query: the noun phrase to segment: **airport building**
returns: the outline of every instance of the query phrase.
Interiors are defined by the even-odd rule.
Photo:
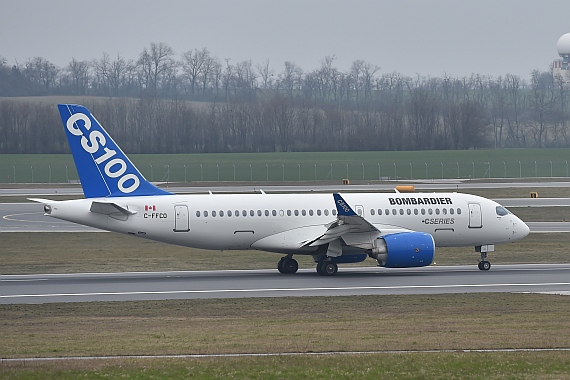
[[[553,61],[552,68],[552,73],[554,78],[561,76],[566,83],[570,83],[570,33],[567,33],[560,37],[557,43],[557,47],[558,53],[561,58]]]

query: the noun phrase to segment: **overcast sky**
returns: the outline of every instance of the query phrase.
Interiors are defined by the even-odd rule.
[[[63,68],[73,58],[80,60],[100,59],[105,52],[114,57],[119,54],[134,61],[151,42],[163,42],[173,48],[177,59],[188,50],[205,47],[221,60],[230,58],[232,64],[249,59],[256,65],[268,60],[275,73],[282,72],[284,61],[293,61],[306,72],[318,68],[325,56],[336,55],[335,66],[342,71],[347,71],[354,60],[361,59],[381,67],[380,73],[396,71],[408,76],[423,75],[440,76],[444,73],[455,76],[468,76],[472,73],[495,76],[511,73],[527,78],[533,69],[547,70],[553,59],[557,58],[556,43],[559,37],[570,31],[570,0],[531,1],[527,0],[396,0],[392,1],[290,0],[286,1],[268,0],[91,0],[0,0],[0,54],[11,64],[40,56]]]

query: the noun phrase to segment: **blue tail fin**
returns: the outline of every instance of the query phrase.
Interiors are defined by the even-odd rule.
[[[158,188],[146,180],[99,123],[91,114],[88,109],[80,105],[66,104],[58,105],[64,127],[83,189],[84,194],[86,198],[162,195],[172,194]]]

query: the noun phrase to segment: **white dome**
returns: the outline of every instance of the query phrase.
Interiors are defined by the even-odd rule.
[[[560,37],[557,43],[557,49],[560,56],[570,54],[570,33],[566,33]]]

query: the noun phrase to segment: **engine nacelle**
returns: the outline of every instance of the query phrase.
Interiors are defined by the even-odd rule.
[[[370,256],[378,261],[379,265],[383,267],[394,268],[419,267],[430,265],[433,260],[435,249],[435,244],[432,236],[428,233],[416,232],[403,232],[382,236],[375,241],[375,246],[370,254]]]

